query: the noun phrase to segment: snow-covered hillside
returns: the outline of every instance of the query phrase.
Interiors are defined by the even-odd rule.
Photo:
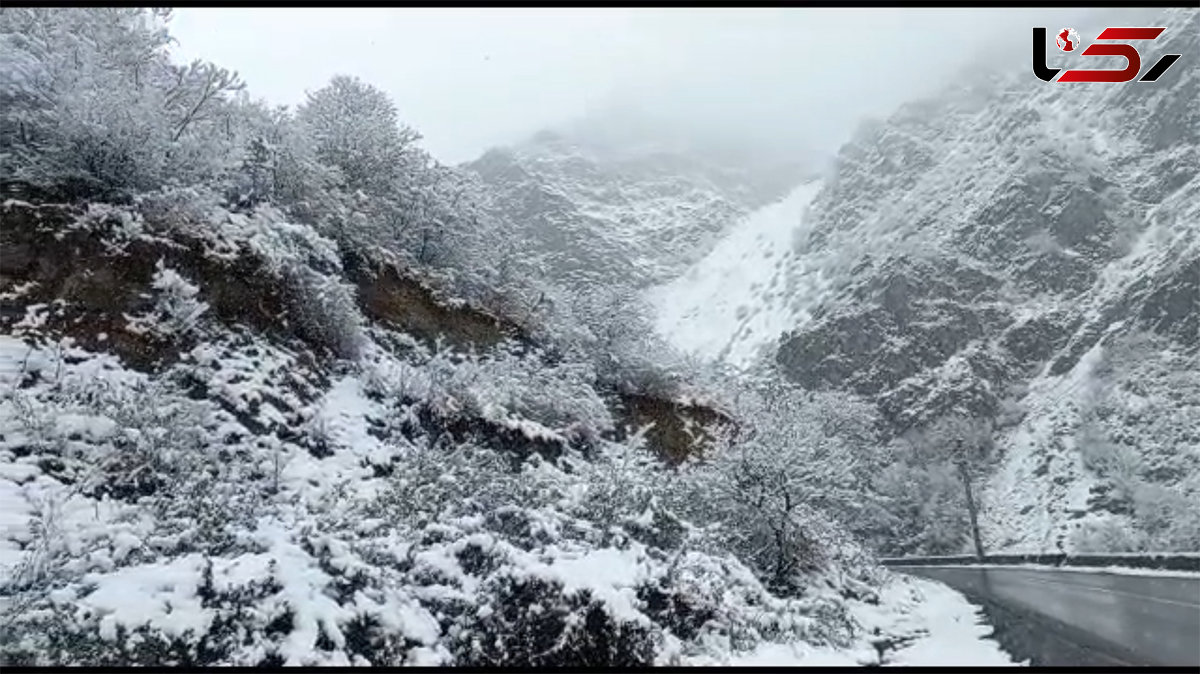
[[[718,520],[693,526],[674,512],[723,512],[735,503],[710,503],[717,474],[669,471],[646,450],[644,436],[608,441],[615,420],[589,366],[548,361],[526,348],[495,348],[478,355],[430,346],[324,294],[344,273],[325,238],[268,207],[248,217],[218,209],[205,221],[160,221],[131,206],[36,205],[10,200],[4,204],[5,272],[0,368],[0,657],[7,663],[322,665],[573,664],[878,664],[883,661],[939,663],[949,643],[965,661],[1007,663],[972,606],[936,587],[891,576],[856,544],[826,526],[793,555],[813,555],[789,597],[767,587],[762,574],[726,551],[732,536]],[[278,293],[314,293],[280,311],[298,323],[303,308],[352,320],[340,324],[356,341],[353,357],[335,358],[317,332],[277,332]],[[326,282],[293,288],[283,269],[306,269],[310,260],[323,265]],[[97,295],[76,284],[78,277],[111,279]],[[228,272],[239,267],[257,272],[244,289]],[[49,267],[32,250],[58,251]],[[753,531],[737,516],[738,536]],[[96,255],[71,256],[89,245]]]
[[[588,119],[560,131],[546,130],[515,146],[493,149],[463,167],[477,174],[489,188],[495,209],[512,223],[514,237],[544,261],[551,276],[576,282],[624,284],[640,287],[669,280],[706,253],[736,220],[781,196],[807,172],[807,158],[781,159],[766,151],[733,152],[691,141],[663,137],[662,127],[634,125],[624,129],[616,120]]]
[[[867,412],[832,394],[816,409],[805,399],[674,369],[648,321],[603,292],[688,260],[669,247],[679,238],[699,256],[688,222],[724,229],[727,215],[749,211],[787,190],[796,176],[770,170],[754,179],[722,162],[648,150],[553,154],[529,186],[495,193],[464,171],[432,161],[383,91],[356,78],[338,75],[296,109],[272,109],[243,94],[237,76],[210,63],[174,64],[166,10],[5,7],[0,42],[16,76],[0,78],[0,193],[0,320],[0,666],[410,665],[631,667],[749,662],[870,664],[927,657],[948,640],[965,640],[980,662],[1004,661],[970,606],[891,575],[845,527],[850,512],[881,518],[881,507],[848,487],[878,459]],[[591,255],[609,283],[545,279],[513,243],[530,221],[494,202],[519,200],[531,188],[535,228],[563,215],[566,240],[543,241],[546,253]],[[612,242],[610,260],[587,246]],[[738,435],[738,424],[768,431]]]
[[[997,445],[984,494],[983,535],[993,549],[1143,549],[1200,545],[1197,519],[1183,515],[1200,495],[1200,437],[1184,428],[1200,428],[1200,182],[1200,68],[1178,66],[1151,86],[1049,86],[1024,71],[988,71],[950,85],[939,95],[904,105],[887,120],[866,123],[841,151],[814,196],[807,187],[743,220],[691,271],[650,294],[659,308],[659,328],[682,348],[739,366],[765,362],[805,389],[848,390],[876,402],[896,435],[925,427],[945,415],[966,415],[993,425]],[[1200,13],[1176,9],[1158,18],[1167,31],[1145,55],[1196,52]],[[803,195],[807,214],[785,214]]]
[[[751,363],[763,347],[773,345],[780,334],[798,324],[803,306],[818,299],[819,287],[806,297],[785,292],[787,275],[796,273],[792,242],[805,234],[805,212],[821,185],[818,180],[797,186],[782,199],[754,211],[737,222],[706,256],[669,283],[649,289],[648,296],[656,311],[658,330],[682,350],[710,359],[720,360],[740,367]]]

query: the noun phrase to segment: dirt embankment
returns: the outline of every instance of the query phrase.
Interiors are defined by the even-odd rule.
[[[637,429],[647,425],[652,426],[645,435],[648,446],[665,461],[672,465],[677,465],[690,457],[702,455],[713,446],[719,432],[736,430],[736,422],[726,414],[713,408],[700,405],[691,405],[647,395],[621,394],[613,408],[619,427],[618,439],[622,439]]]

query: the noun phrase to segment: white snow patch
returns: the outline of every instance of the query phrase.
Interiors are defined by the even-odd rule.
[[[988,638],[992,630],[984,621],[979,608],[971,603],[960,593],[941,583],[921,578],[894,577],[881,594],[881,605],[889,606],[915,603],[910,612],[905,613],[889,627],[881,626],[883,632],[892,634],[910,631],[916,635],[916,640],[888,655],[884,664],[906,666],[997,666],[1024,664],[1015,662],[994,640]],[[872,618],[862,609],[858,618],[870,626]]]
[[[328,440],[351,451],[365,454],[379,446],[378,440],[367,432],[366,417],[370,416],[379,406],[365,396],[360,379],[353,376],[346,376],[334,384],[323,399],[318,403],[319,409],[313,421],[322,426]]]
[[[760,346],[770,342],[794,325],[795,314],[786,293],[784,276],[793,265],[789,263],[794,235],[804,226],[806,208],[822,186],[819,180],[797,186],[786,197],[747,216],[705,257],[684,274],[667,284],[651,289],[648,298],[657,311],[656,328],[681,349],[711,359],[723,358],[735,365],[744,365],[755,356]]]
[[[165,563],[140,565],[126,568],[107,574],[91,574],[84,580],[98,584],[95,591],[79,600],[79,608],[102,615],[100,626],[101,634],[107,638],[115,638],[117,624],[132,628],[148,623],[170,635],[180,636],[189,629],[200,635],[207,631],[212,618],[211,612],[203,608],[195,590],[205,562],[200,554],[191,554]]]
[[[583,551],[577,553],[564,551],[556,555],[550,564],[535,563],[529,566],[530,572],[543,577],[552,578],[561,582],[566,592],[588,589],[594,597],[604,602],[609,613],[617,620],[648,624],[648,619],[637,607],[638,603],[635,588],[639,583],[650,577],[650,564],[642,546],[636,545],[629,549],[606,548]]]

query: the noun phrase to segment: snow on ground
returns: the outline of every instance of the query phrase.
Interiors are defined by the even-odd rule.
[[[803,227],[805,210],[820,188],[821,182],[813,181],[797,187],[786,197],[751,214],[735,227],[709,254],[686,273],[667,284],[651,289],[647,295],[658,313],[657,329],[683,350],[708,358],[722,358],[735,365],[746,365],[762,345],[771,341],[795,324],[785,286],[786,275],[791,267],[793,237]]]
[[[860,666],[873,662],[876,653],[865,650],[858,653],[852,651],[818,647],[801,642],[792,643],[764,643],[752,652],[733,657],[726,664],[732,666],[771,666],[792,665],[815,666]]]
[[[698,665],[773,666],[866,666],[874,665],[921,666],[1017,666],[1029,663],[1016,661],[988,636],[994,631],[987,625],[979,607],[970,603],[962,594],[941,583],[925,579],[893,574],[880,593],[878,605],[854,601],[849,604],[851,616],[864,627],[864,638],[851,647],[842,649],[818,646],[802,642],[785,643],[765,642],[750,652],[733,655],[725,660],[695,659],[688,663]],[[885,651],[882,663],[874,642],[886,640],[899,641],[900,645]]]
[[[648,622],[645,617],[637,608],[636,586],[642,581],[650,577],[649,565],[646,559],[644,546],[634,545],[630,550],[603,548],[557,558],[549,566],[549,575],[563,583],[565,589],[570,592],[585,589],[604,601],[607,610],[616,617],[629,622]]]
[[[925,579],[895,575],[881,593],[879,607],[864,604],[857,606],[856,617],[870,631],[877,627],[885,635],[911,635],[912,641],[885,655],[883,664],[906,666],[996,666],[1027,664],[1014,661],[995,640],[988,638],[993,629],[985,623],[980,608],[972,604],[960,593],[941,583]],[[903,613],[895,614],[884,612],[898,607],[908,607]]]

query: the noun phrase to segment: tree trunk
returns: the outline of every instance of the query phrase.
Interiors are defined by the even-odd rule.
[[[982,543],[978,521],[977,507],[972,492],[970,475],[965,463],[959,463],[958,468],[964,487],[972,535],[975,548],[976,556],[981,559],[984,557],[984,548]]]

